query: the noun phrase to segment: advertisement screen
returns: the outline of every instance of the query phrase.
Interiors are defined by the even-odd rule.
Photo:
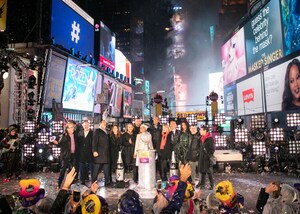
[[[224,107],[226,116],[233,116],[231,117],[237,116],[237,98],[236,89],[236,85],[229,85],[225,87],[224,88]]]
[[[284,40],[284,47],[285,55],[291,54],[292,53],[300,49],[300,23],[299,19],[300,15],[300,2],[299,0],[293,1],[295,0],[281,0],[280,2],[281,12],[282,28]]]
[[[94,112],[97,113],[101,113],[101,103],[105,103],[105,98],[102,93],[102,84],[103,78],[101,73],[99,72],[98,72],[96,88],[95,93],[95,103],[96,103],[94,107]]]
[[[107,77],[104,77],[103,82],[103,93],[107,95],[108,100],[108,114],[112,116],[113,117],[119,117],[121,116],[121,112],[122,96],[123,96],[122,91],[122,86],[112,79]]]
[[[265,82],[266,96],[267,110],[268,112],[273,111],[286,111],[298,109],[300,110],[300,73],[299,75],[300,67],[300,56],[289,60],[283,63],[264,72]]]
[[[279,1],[277,0],[272,0],[265,6],[245,25],[245,35],[246,45],[247,65],[248,73],[253,72],[283,57],[283,52],[282,33],[280,16]]]
[[[263,112],[263,105],[262,101],[263,97],[262,94],[261,81],[260,74],[258,74],[243,81],[237,84],[237,91],[238,115],[258,114],[259,113]]]
[[[123,88],[123,117],[126,118],[132,118],[132,88],[128,86],[124,85]]]
[[[130,63],[122,52],[116,49],[115,54],[115,67],[116,77],[123,81],[130,83],[131,83],[131,63]],[[127,81],[128,80],[130,81]]]
[[[95,53],[94,52],[94,20],[80,8],[71,0],[52,0],[52,5],[51,28],[51,38],[52,36],[56,44],[61,45],[67,49],[74,48],[76,54],[79,50],[83,56]]]
[[[224,85],[226,85],[246,75],[247,74],[246,69],[245,45],[244,36],[244,29],[242,28],[225,43],[222,47],[222,65],[224,73]]]
[[[52,101],[54,98],[56,102],[60,103],[61,101],[62,94],[63,82],[65,74],[67,59],[67,58],[57,53],[53,52],[51,56],[51,62],[50,60],[47,82],[47,89],[46,87],[44,106],[46,108],[52,108]]]
[[[97,80],[97,75],[98,71],[90,67],[86,66],[80,62],[74,59],[68,58],[68,61],[64,86],[63,97],[63,107],[66,109],[70,109],[86,111],[93,111],[95,91],[95,88]]]
[[[110,67],[111,70],[114,70],[115,66],[115,53],[116,39],[114,33],[102,22],[100,22],[100,66],[101,68],[102,64],[106,67]]]

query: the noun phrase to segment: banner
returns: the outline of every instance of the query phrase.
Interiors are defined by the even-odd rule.
[[[0,31],[4,31],[6,30],[6,26],[7,10],[7,0],[0,0],[0,6],[1,10],[0,17]]]

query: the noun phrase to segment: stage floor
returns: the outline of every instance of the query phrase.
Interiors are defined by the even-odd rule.
[[[233,184],[235,191],[243,195],[245,199],[245,205],[243,213],[257,213],[255,206],[257,197],[261,187],[263,187],[271,181],[277,180],[283,182],[293,185],[295,183],[299,183],[300,179],[296,177],[278,173],[276,174],[242,173],[238,172],[229,174],[221,173],[215,173],[214,176],[215,183],[216,185],[219,181],[228,179]],[[55,197],[59,191],[56,188],[58,173],[48,172],[38,172],[30,173],[22,172],[22,178],[35,178],[40,180],[42,186],[46,191],[47,196],[56,198]],[[131,174],[126,174],[126,178],[129,182],[129,188],[136,190],[140,194],[143,201],[144,208],[145,214],[151,213],[151,207],[155,194],[155,190],[150,191],[141,188],[137,185],[131,180]],[[119,189],[116,188],[100,187],[98,193],[106,199],[109,205],[111,211],[116,210],[117,200],[122,193],[126,190],[125,188]],[[19,187],[18,180],[12,180],[8,183],[4,183],[5,174],[0,174],[0,193],[3,195],[8,195],[19,191]],[[205,198],[213,190],[202,190],[201,198]],[[104,176],[101,173],[99,176],[100,177]]]

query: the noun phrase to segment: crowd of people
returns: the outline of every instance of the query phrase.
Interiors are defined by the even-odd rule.
[[[27,180],[21,180],[19,167],[21,150],[16,126],[9,127],[9,133],[0,143],[1,151],[5,151],[8,161],[7,176],[8,182],[14,174],[20,180],[20,192],[18,196],[22,202],[23,213],[39,213],[109,213],[109,206],[104,198],[96,194],[99,187],[97,178],[101,170],[104,174],[105,186],[109,186],[112,182],[113,174],[116,170],[119,153],[121,151],[123,163],[127,172],[132,174],[133,181],[138,183],[138,167],[136,163],[138,158],[138,150],[155,149],[157,153],[157,165],[160,179],[167,184],[163,188],[157,186],[157,193],[153,203],[152,213],[240,213],[244,205],[244,197],[235,191],[230,181],[226,180],[215,185],[213,177],[213,164],[211,160],[215,150],[215,144],[207,126],[203,125],[200,129],[194,124],[189,124],[184,120],[180,125],[182,129],[178,129],[176,121],[172,121],[168,124],[160,124],[158,117],[153,117],[153,123],[149,126],[143,123],[139,118],[132,123],[126,124],[125,132],[121,133],[118,125],[111,126],[111,130],[107,131],[107,124],[105,120],[101,121],[98,128],[91,132],[89,121],[83,121],[80,126],[73,121],[68,122],[64,133],[52,142],[61,149],[61,166],[57,184],[58,194],[55,199],[45,197],[45,191],[39,188],[40,184],[38,180],[33,179]],[[262,213],[300,213],[299,198],[299,191],[292,186],[278,182],[271,182],[266,188],[262,188],[257,199],[257,210]],[[142,200],[136,191],[128,188],[118,200],[118,206],[114,213],[144,213]],[[178,164],[179,174],[167,177],[173,150]],[[201,198],[201,190],[206,188],[213,191],[205,199]],[[209,187],[206,183],[206,173],[209,179]],[[200,182],[196,184],[196,177],[200,177]],[[85,184],[90,180],[90,188]]]

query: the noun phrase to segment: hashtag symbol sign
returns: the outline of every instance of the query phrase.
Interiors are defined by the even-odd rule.
[[[76,45],[80,39],[79,35],[80,31],[80,25],[78,22],[77,24],[75,20],[72,25],[72,31],[71,33],[72,41],[75,41]]]

